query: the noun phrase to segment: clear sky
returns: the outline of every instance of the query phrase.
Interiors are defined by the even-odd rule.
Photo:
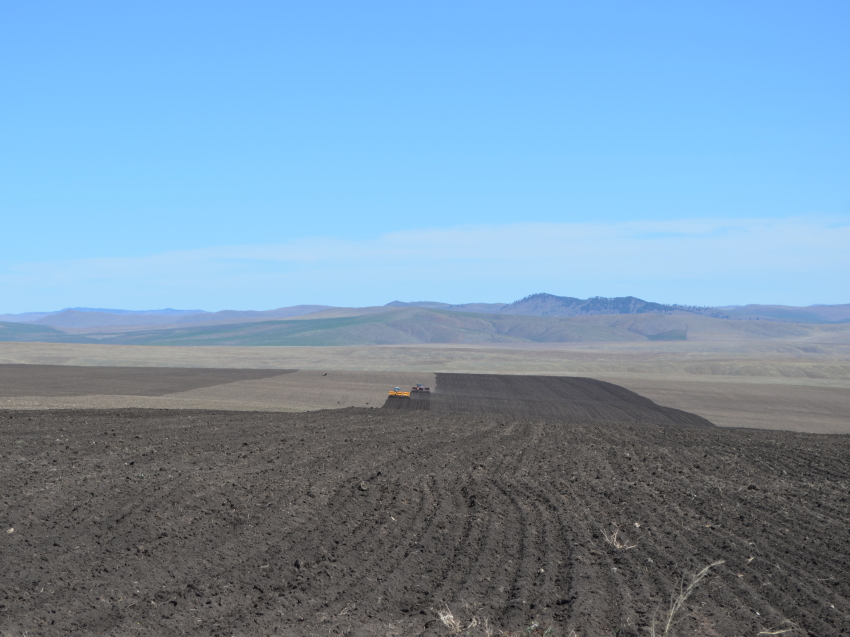
[[[698,304],[850,302],[850,5],[840,2],[319,2],[5,2],[0,11],[0,313],[71,307],[262,309],[296,304],[369,305],[393,300],[508,301],[539,291],[575,296],[631,294],[656,301]]]

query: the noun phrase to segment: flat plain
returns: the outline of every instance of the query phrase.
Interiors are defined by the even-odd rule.
[[[663,623],[673,598],[704,568],[709,570],[677,613],[670,637],[780,634],[837,637],[850,634],[850,497],[849,360],[844,346],[662,343],[571,347],[183,348],[4,343],[0,345],[0,531],[0,635],[367,635],[543,635],[571,637],[649,635],[653,621]],[[428,399],[407,402],[387,399],[387,389],[417,383],[433,388]]]
[[[460,346],[314,347],[161,347],[27,343],[0,343],[0,364],[62,365],[78,367],[78,374],[98,374],[96,367],[192,368],[299,371],[262,378],[238,380],[193,389],[177,383],[168,394],[130,395],[92,391],[62,396],[50,389],[25,395],[0,382],[0,408],[21,409],[137,407],[277,411],[301,411],[350,406],[368,407],[382,404],[388,388],[430,382],[435,372],[489,373],[582,376],[618,383],[662,404],[696,413],[723,427],[750,427],[821,433],[850,433],[850,346],[812,343],[661,342],[653,343],[478,347]]]

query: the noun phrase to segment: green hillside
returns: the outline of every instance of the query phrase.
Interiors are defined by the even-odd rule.
[[[23,323],[0,322],[0,341],[53,342],[93,342],[89,339],[84,337],[70,336],[64,332],[50,327]]]
[[[418,308],[405,308],[381,313],[350,317],[257,322],[259,323],[176,328],[127,333],[98,339],[103,343],[159,345],[361,345],[435,343],[465,343],[562,342],[644,340],[639,336],[622,329],[599,325],[581,325],[564,319],[500,315],[482,315]]]

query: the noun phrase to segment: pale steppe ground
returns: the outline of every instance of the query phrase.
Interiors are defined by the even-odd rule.
[[[295,412],[346,407],[381,407],[386,400],[388,390],[398,386],[408,390],[417,383],[434,388],[435,374],[428,372],[374,372],[331,370],[326,372],[314,370],[299,370],[291,373],[264,379],[233,382],[157,396],[146,396],[106,394],[71,396],[34,396],[4,397],[0,388],[0,409],[142,408],[165,409],[207,409],[249,411],[288,411]]]
[[[67,365],[300,369],[297,373],[258,380],[236,382],[155,397],[137,396],[20,397],[0,399],[0,408],[22,409],[113,407],[196,408],[299,411],[347,406],[380,407],[389,388],[420,383],[433,386],[433,372],[503,373],[587,376],[620,384],[663,405],[680,408],[704,416],[719,426],[768,428],[821,433],[850,433],[850,346],[842,344],[776,341],[738,342],[664,342],[473,346],[439,345],[347,347],[168,347],[23,343],[0,343],[0,364],[17,363]]]

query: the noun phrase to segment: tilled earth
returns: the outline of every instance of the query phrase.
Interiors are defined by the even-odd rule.
[[[791,630],[785,635],[850,635],[850,465],[850,437],[679,425],[662,407],[657,421],[648,405],[643,416],[624,421],[600,418],[579,423],[569,419],[428,410],[349,409],[297,414],[240,412],[120,410],[0,412],[0,539],[0,635],[336,635],[446,635],[437,613],[448,610],[474,634],[485,634],[483,622],[495,630],[530,632],[551,627],[553,635],[648,635],[653,616],[660,618],[684,579],[719,560],[685,604],[675,630],[677,635],[755,636],[763,631]]]
[[[462,413],[483,414],[526,419],[556,419],[561,422],[581,423],[599,421],[606,421],[684,426],[715,426],[710,421],[695,414],[662,406],[619,385],[590,378],[516,375],[436,373],[436,392],[432,394],[411,393],[410,398],[388,396],[384,407],[393,409],[426,410],[458,414]]]

